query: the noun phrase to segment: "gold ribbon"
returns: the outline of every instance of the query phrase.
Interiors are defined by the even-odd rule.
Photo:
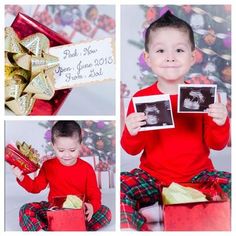
[[[28,145],[28,144],[24,142],[20,143],[18,140],[16,143],[16,145],[19,151],[31,161],[35,163],[37,165],[39,165],[39,155],[37,151],[30,146],[32,145]]]
[[[26,37],[22,40],[20,40],[12,27],[6,27],[5,30],[5,100],[5,104],[17,115],[28,115],[31,111],[36,99],[50,100],[54,94],[54,83],[52,69],[58,65],[58,58],[51,55],[47,54],[50,44],[49,40],[45,35],[38,33]]]

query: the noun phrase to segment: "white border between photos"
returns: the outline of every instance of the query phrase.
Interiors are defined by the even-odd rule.
[[[93,116],[86,117],[76,116],[60,116],[52,117],[48,116],[42,117],[18,117],[14,116],[10,117],[5,116],[4,105],[4,100],[3,96],[4,92],[4,86],[3,82],[4,74],[4,64],[0,64],[1,81],[0,96],[0,128],[3,137],[4,127],[4,120],[48,120],[71,119],[85,120],[88,119],[99,119],[116,120],[116,161],[117,173],[120,172],[120,114],[120,59],[120,5],[137,5],[141,4],[146,5],[152,5],[157,4],[162,5],[175,4],[179,5],[188,4],[194,5],[209,4],[215,5],[220,4],[232,4],[232,42],[235,42],[235,37],[236,31],[233,26],[235,26],[236,20],[235,9],[236,11],[235,1],[231,0],[217,0],[217,4],[215,0],[194,0],[190,2],[181,0],[177,1],[169,0],[121,0],[86,0],[86,2],[83,0],[41,0],[40,4],[87,4],[101,4],[116,5],[116,85],[116,116],[95,117]],[[236,226],[235,222],[236,218],[235,212],[236,208],[235,203],[236,196],[234,190],[236,186],[235,183],[236,180],[234,171],[232,177],[232,220],[231,218],[232,226],[232,232],[148,232],[149,235],[188,235],[205,235],[209,236],[226,235],[232,235],[236,230]],[[0,153],[1,159],[0,166],[2,170],[0,176],[0,187],[2,192],[0,200],[0,207],[1,211],[0,216],[0,235],[20,235],[24,236],[26,232],[12,231],[4,232],[4,163],[4,138],[1,139]],[[143,232],[120,231],[119,209],[120,199],[119,193],[120,189],[119,185],[120,181],[118,173],[116,176],[116,232],[110,231],[106,232],[102,231],[98,232],[87,232],[95,235],[108,235],[113,234],[116,236],[128,236],[136,234],[143,234]],[[4,35],[4,4],[20,4],[19,0],[1,0],[0,5],[0,34],[2,41],[0,45],[0,51],[3,52],[4,45],[3,41]],[[236,157],[235,148],[235,136],[234,132],[236,128],[234,121],[231,125],[232,135],[232,154],[231,152],[232,162],[231,169],[235,170],[236,162],[235,155]],[[235,84],[232,79],[232,105],[233,110],[232,115],[232,121],[235,119],[234,114],[234,108],[236,107],[234,94],[235,90]],[[81,232],[55,232],[57,233],[50,232],[50,235],[77,235]],[[232,55],[232,78],[235,78],[235,58],[233,52]],[[31,5],[29,4],[35,5],[35,0],[28,0],[24,4]],[[235,43],[232,43],[232,52],[236,51],[236,47]],[[40,235],[48,235],[48,232],[36,232]],[[29,236],[35,234],[35,232],[28,232]],[[3,62],[4,60],[4,55],[2,52],[1,57]],[[81,235],[85,233],[82,231]]]

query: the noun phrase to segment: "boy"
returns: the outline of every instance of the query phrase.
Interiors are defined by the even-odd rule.
[[[158,78],[159,81],[148,87],[137,92],[133,97],[163,94],[170,94],[175,125],[175,128],[150,131],[139,132],[141,126],[146,124],[147,118],[144,113],[135,113],[132,101],[129,104],[126,121],[126,125],[121,138],[121,144],[124,150],[129,154],[136,155],[142,152],[141,156],[139,169],[135,169],[130,172],[121,173],[121,228],[125,228],[134,229],[142,231],[149,230],[145,217],[139,211],[141,207],[149,206],[161,201],[161,186],[170,184],[172,182],[205,182],[211,175],[213,178],[220,177],[228,178],[228,183],[221,185],[222,189],[230,195],[230,174],[222,171],[216,171],[209,157],[210,148],[218,150],[224,148],[228,141],[229,137],[229,121],[225,105],[219,103],[211,104],[206,113],[197,114],[195,113],[189,114],[177,113],[177,100],[178,84],[184,84],[184,77],[195,61],[195,49],[193,32],[189,24],[173,15],[168,11],[160,18],[151,24],[146,31],[145,40],[145,60],[154,73]]]
[[[105,206],[101,205],[101,194],[99,189],[97,186],[96,177],[93,168],[87,163],[79,158],[80,145],[82,140],[81,129],[78,123],[74,121],[57,121],[52,128],[52,142],[53,148],[57,157],[44,162],[37,177],[33,180],[27,175],[23,175],[21,170],[17,167],[13,167],[13,173],[16,175],[18,183],[29,192],[34,193],[38,193],[49,186],[48,202],[44,201],[40,202],[28,203],[22,206],[20,210],[19,217],[20,225],[23,231],[31,231],[48,230],[48,224],[46,215],[46,211],[52,206],[53,198],[58,196],[77,195],[85,195],[85,210],[87,230],[92,231],[97,230],[108,224],[111,219],[111,211]]]

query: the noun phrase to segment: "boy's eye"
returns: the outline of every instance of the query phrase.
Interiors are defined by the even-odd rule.
[[[155,52],[160,53],[164,53],[164,50],[163,49],[159,49]]]
[[[185,51],[182,49],[178,49],[176,50],[178,53],[183,52]]]
[[[64,152],[64,150],[59,150],[61,149],[57,150],[60,152]]]
[[[73,149],[69,151],[74,152],[75,152],[75,149]]]

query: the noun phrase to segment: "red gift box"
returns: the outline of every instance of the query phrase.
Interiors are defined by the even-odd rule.
[[[24,155],[16,148],[13,146],[14,145],[8,144],[5,149],[5,160],[11,165],[12,165],[16,166],[22,170],[24,174],[28,174],[34,172],[38,170],[39,166],[30,160],[29,159],[29,158]]]
[[[84,206],[80,209],[63,209],[62,206],[64,202],[66,199],[66,197],[57,197],[55,198],[54,199],[53,206],[54,206],[52,210],[48,210],[47,212],[48,226],[49,231],[86,231],[85,217],[84,210]]]
[[[222,200],[216,201],[210,200],[207,202],[190,203],[176,204],[168,204],[164,205],[164,230],[167,231],[231,231],[231,223],[230,202],[228,198],[225,198],[225,195],[219,186],[215,189],[218,191],[218,195],[222,196]],[[209,193],[211,191],[206,191],[207,188],[202,188],[203,184],[182,184],[185,186],[189,186],[195,188],[199,190],[203,189],[203,192]]]
[[[67,44],[70,44],[71,42],[65,39],[61,36],[47,27],[41,24],[35,20],[25,14],[19,13],[16,17],[11,26],[15,31],[20,39],[22,39],[25,37],[35,33],[41,33],[45,35],[50,41],[50,47],[55,46]],[[55,91],[53,98],[48,101],[46,100],[36,99],[32,110],[30,114],[31,115],[56,115],[60,108],[63,104],[71,89],[62,89],[64,90],[59,90]]]

